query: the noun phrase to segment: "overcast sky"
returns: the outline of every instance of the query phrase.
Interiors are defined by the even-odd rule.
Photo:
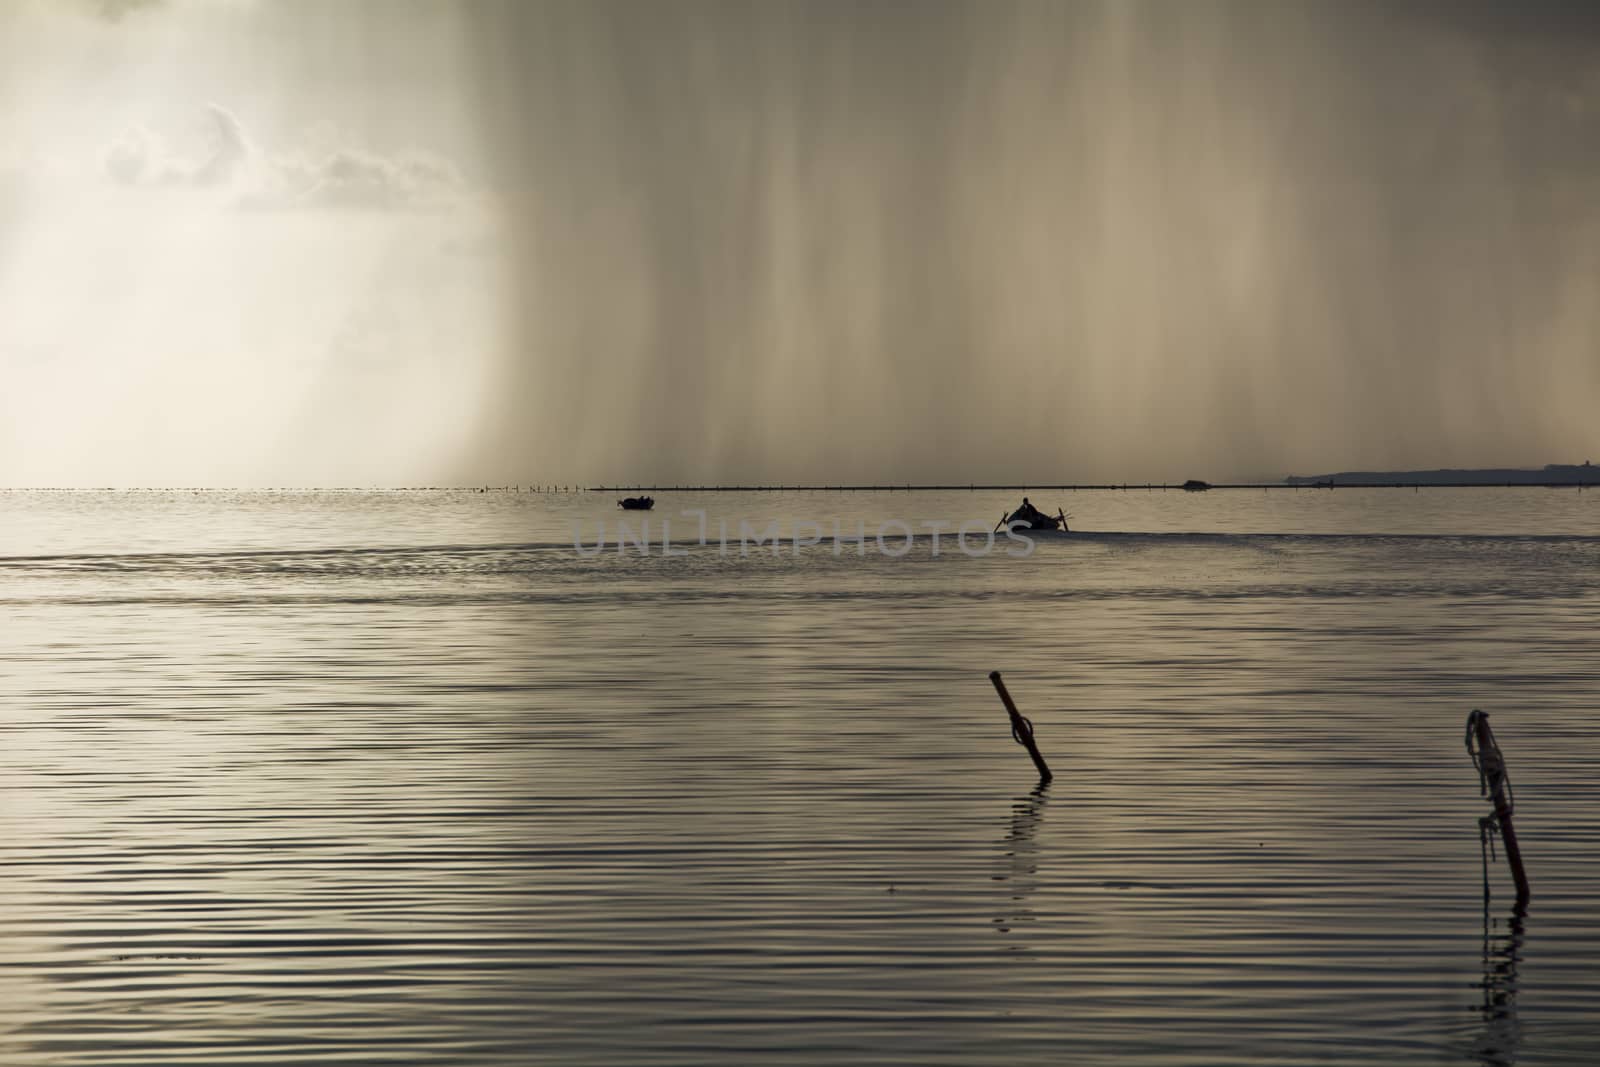
[[[531,0],[5,0],[0,28],[0,485],[305,485],[664,481],[935,481],[1274,477],[1345,469],[1529,464],[1600,458],[1600,17],[1587,5],[1287,3],[536,3]]]

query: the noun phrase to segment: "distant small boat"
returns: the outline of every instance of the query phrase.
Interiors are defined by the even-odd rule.
[[[1202,480],[1194,479],[1189,479],[1181,487],[1184,491],[1191,492],[1200,492],[1209,490],[1211,488],[1210,484]]]
[[[626,510],[649,510],[653,508],[654,500],[650,496],[624,498],[618,502],[620,507]]]
[[[1030,517],[1026,516],[1019,510],[1001,518],[996,527],[996,531],[1005,528],[1035,532],[1070,532],[1067,523],[1068,516],[1060,508],[1056,517],[1040,514]]]

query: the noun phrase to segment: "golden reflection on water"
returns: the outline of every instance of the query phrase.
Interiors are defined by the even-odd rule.
[[[495,509],[438,543],[371,554],[315,544],[278,552],[0,563],[0,733],[0,1051],[8,1064],[382,1060],[419,1063],[596,1063],[1059,1063],[1584,1062],[1595,1036],[1600,748],[1591,729],[1599,542],[1591,539],[1167,538],[1134,534],[1044,545],[1031,560],[831,557],[576,560],[558,546],[518,546]],[[1524,926],[1481,925],[1477,780],[1460,747],[1461,720],[1471,706],[1489,708],[1518,780],[1518,819],[1540,909]],[[1057,778],[1041,791],[986,677],[1000,667]]]

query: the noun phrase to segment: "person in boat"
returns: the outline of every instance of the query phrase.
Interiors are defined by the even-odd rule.
[[[1009,516],[1007,521],[1011,523],[1024,523],[1030,528],[1039,528],[1052,521],[1032,505],[1029,499],[1025,497],[1021,506]]]

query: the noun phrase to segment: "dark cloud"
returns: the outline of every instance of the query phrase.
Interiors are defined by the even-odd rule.
[[[1591,6],[1412,3],[812,3],[544,4],[474,3],[483,136],[511,211],[517,293],[500,412],[471,461],[556,477],[741,479],[1127,477],[1373,466],[1485,465],[1547,461],[1592,451],[1591,411],[1600,397],[1600,305],[1591,282],[1600,263],[1600,109]]]
[[[1516,3],[1507,3],[1502,0],[1414,0],[1400,5],[1384,0],[1365,0],[1370,13],[1400,21],[1412,21],[1430,25],[1434,29],[1452,29],[1500,42],[1537,41],[1561,47],[1588,48],[1600,42],[1600,6],[1572,0],[1520,0]]]

